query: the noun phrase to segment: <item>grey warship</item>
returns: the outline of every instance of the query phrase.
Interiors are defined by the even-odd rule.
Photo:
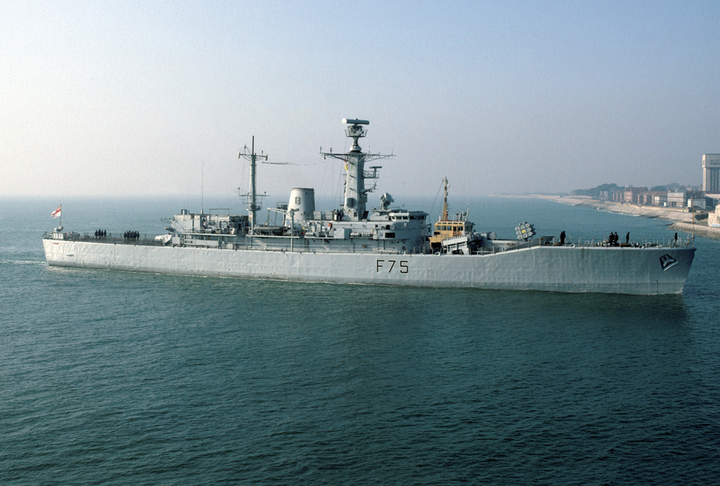
[[[292,188],[288,202],[273,209],[282,222],[274,224],[256,224],[259,205],[255,184],[256,162],[267,156],[256,154],[254,147],[239,154],[251,162],[251,187],[247,215],[231,215],[196,213],[184,210],[172,217],[165,234],[152,238],[124,234],[122,238],[103,233],[95,236],[64,231],[62,225],[42,238],[47,265],[177,274],[340,283],[429,287],[637,294],[676,294],[682,292],[694,257],[695,247],[691,238],[666,244],[620,244],[615,241],[583,244],[566,241],[565,236],[537,236],[532,225],[523,222],[517,229],[517,239],[500,239],[491,231],[478,231],[464,212],[452,220],[447,213],[447,180],[443,213],[437,222],[429,224],[427,212],[397,208],[390,193],[381,194],[378,208],[368,209],[368,194],[376,188],[366,186],[366,181],[378,178],[380,166],[365,167],[367,162],[390,156],[363,152],[358,141],[367,135],[368,120],[344,119],[346,134],[353,142],[347,153],[321,152],[322,157],[340,159],[344,164],[345,189],[343,204],[331,211],[316,211],[314,188]]]

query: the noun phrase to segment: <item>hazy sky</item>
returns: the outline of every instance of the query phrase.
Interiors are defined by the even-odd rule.
[[[0,195],[200,194],[203,178],[205,194],[230,195],[248,184],[247,166],[236,154],[255,135],[256,147],[270,155],[270,162],[290,162],[296,165],[260,165],[258,188],[282,199],[292,187],[315,187],[317,195],[338,193],[341,162],[321,159],[318,150],[344,151],[348,147],[341,118],[356,117],[371,120],[363,148],[397,155],[384,161],[377,194],[435,196],[444,175],[462,197],[499,192],[559,192],[611,182],[646,186],[672,182],[701,184],[701,154],[720,152],[720,1],[368,1],[87,1],[4,1],[0,10]]]

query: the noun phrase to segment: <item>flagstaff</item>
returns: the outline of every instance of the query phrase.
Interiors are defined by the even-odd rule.
[[[57,231],[61,231],[63,229],[62,224],[62,203],[58,208],[51,213],[51,217],[55,218],[59,218],[59,227],[58,227]]]

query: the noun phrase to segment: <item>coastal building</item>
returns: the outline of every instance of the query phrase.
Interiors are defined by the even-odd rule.
[[[708,219],[708,225],[713,227],[720,228],[720,205],[718,205],[715,209],[714,213],[710,213]]]
[[[653,195],[652,206],[663,207],[667,206],[668,196],[668,191],[654,191]]]
[[[623,199],[625,203],[639,204],[638,199],[639,194],[647,191],[647,187],[640,187],[626,186],[625,189]]]
[[[640,205],[664,207],[668,205],[668,191],[652,191],[642,190],[637,196],[636,204]]]
[[[696,210],[702,210],[706,209],[708,205],[707,202],[707,198],[703,197],[692,197],[687,200],[687,208],[693,208]]]
[[[672,192],[673,191],[667,193],[667,200],[668,206],[673,207],[685,208],[686,196],[686,192],[682,191]]]
[[[703,154],[702,158],[703,180],[703,190],[707,193],[720,193],[720,154]]]
[[[689,208],[693,208],[693,207],[697,210],[713,209],[717,205],[717,201],[712,196],[707,194],[703,191],[699,190],[688,190],[686,193],[686,207]]]

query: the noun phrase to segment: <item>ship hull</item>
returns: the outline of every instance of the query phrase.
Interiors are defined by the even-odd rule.
[[[580,293],[587,292],[648,295],[682,293],[696,249],[688,247],[607,247],[541,246],[481,255],[442,255],[302,252],[156,246],[43,239],[46,261],[51,266],[109,269],[174,274],[381,285],[509,290],[531,290]]]

